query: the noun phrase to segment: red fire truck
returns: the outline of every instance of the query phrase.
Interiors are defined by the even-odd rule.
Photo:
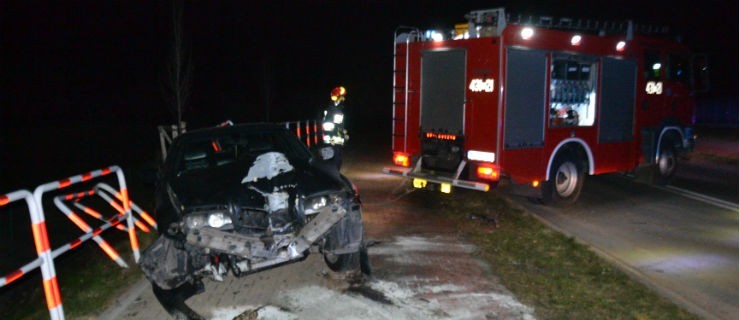
[[[455,187],[487,191],[503,179],[545,203],[570,204],[578,199],[586,175],[628,171],[640,166],[655,168],[656,176],[663,182],[673,175],[679,155],[692,149],[694,142],[692,130],[696,84],[704,85],[706,77],[705,58],[691,54],[685,45],[665,35],[665,28],[623,23],[576,20],[567,18],[507,16],[502,8],[469,12],[465,23],[448,32],[427,31],[401,26],[395,32],[394,55],[392,145],[394,167],[385,168],[384,173],[412,178],[414,187],[437,189],[448,194]]]

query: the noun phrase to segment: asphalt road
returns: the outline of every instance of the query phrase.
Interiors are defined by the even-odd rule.
[[[679,305],[706,319],[736,319],[739,315],[739,210],[736,204],[739,199],[735,192],[739,185],[735,166],[722,169],[717,165],[707,165],[695,162],[679,167],[681,174],[675,181],[680,186],[693,188],[692,192],[702,194],[708,192],[713,196],[727,200],[729,205],[717,206],[709,201],[690,198],[675,192],[670,188],[658,188],[618,174],[593,177],[587,177],[582,195],[577,204],[565,209],[558,209],[534,204],[522,198],[512,197],[521,205],[555,228],[585,243],[643,283]]]
[[[734,162],[729,163],[717,161],[710,161],[700,157],[693,157],[688,161],[679,162],[677,174],[670,185],[676,187],[703,194],[732,203],[739,206],[739,165]],[[733,159],[739,159],[738,155]]]

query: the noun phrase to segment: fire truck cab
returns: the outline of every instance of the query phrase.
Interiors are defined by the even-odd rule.
[[[396,29],[394,49],[392,144],[394,166],[385,168],[384,173],[412,178],[414,187],[438,189],[448,194],[454,187],[487,191],[503,178],[545,203],[570,204],[577,200],[586,175],[627,171],[643,165],[654,168],[659,181],[665,182],[672,176],[680,153],[692,150],[694,142],[691,124],[694,120],[694,84],[705,83],[706,65],[693,63],[696,58],[685,45],[666,36],[664,28],[636,25],[630,22],[616,23],[587,21],[564,18],[507,16],[502,8],[472,11],[466,16],[467,22],[448,32],[428,31],[405,27]]]

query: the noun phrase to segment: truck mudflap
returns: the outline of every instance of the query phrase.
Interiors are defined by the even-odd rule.
[[[383,169],[383,173],[391,175],[406,177],[414,180],[414,187],[419,188],[425,188],[429,182],[430,183],[441,185],[448,185],[461,188],[469,189],[486,192],[490,190],[490,184],[477,181],[464,180],[453,177],[440,176],[424,172],[415,171],[415,170],[411,168],[387,167]]]

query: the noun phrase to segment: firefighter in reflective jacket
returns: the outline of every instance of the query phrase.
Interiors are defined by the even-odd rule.
[[[344,87],[336,87],[331,92],[331,97],[332,103],[324,112],[322,124],[323,133],[322,138],[324,147],[320,148],[322,158],[329,160],[334,163],[337,169],[341,169],[343,154],[343,145],[348,141],[349,137],[344,126],[344,116],[343,112],[346,90]]]
[[[323,133],[323,141],[325,145],[342,146],[350,139],[344,126],[344,115],[343,113],[346,90],[344,87],[336,87],[331,92],[331,97],[332,103],[324,112],[322,125]]]

